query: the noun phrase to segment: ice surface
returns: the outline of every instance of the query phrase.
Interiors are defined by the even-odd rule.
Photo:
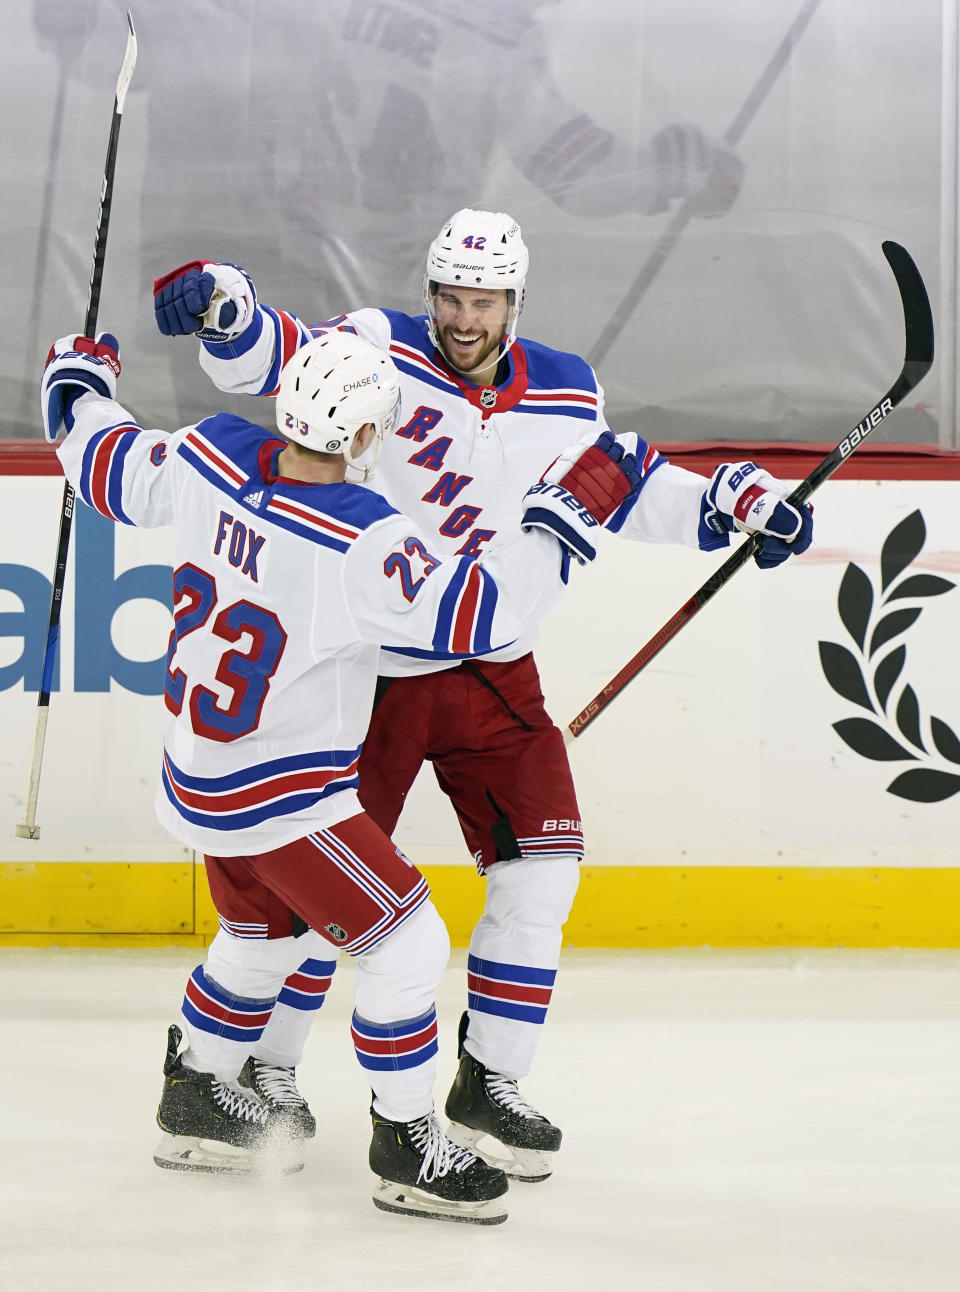
[[[960,954],[952,952],[566,952],[535,1072],[520,1088],[565,1130],[564,1146],[554,1178],[540,1185],[512,1185],[507,1223],[485,1228],[387,1216],[370,1202],[368,1091],[349,1043],[352,967],[341,966],[298,1077],[320,1125],[302,1174],[275,1181],[234,1181],[161,1171],[152,1162],[166,1025],[177,1018],[185,978],[201,955],[193,950],[106,951],[0,950],[0,1286],[7,1292],[177,1292],[282,1292],[340,1287],[391,1292],[622,1289],[650,1292],[957,1292],[960,1287]],[[438,1103],[454,1073],[455,1026],[463,1002],[463,953],[456,952],[438,1003],[442,1032]]]

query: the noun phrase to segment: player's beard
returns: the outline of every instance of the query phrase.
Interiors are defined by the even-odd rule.
[[[446,360],[456,371],[466,375],[493,363],[498,349],[503,343],[503,325],[496,329],[484,329],[482,338],[471,350],[459,353],[448,338],[449,334],[455,333],[459,330],[451,326],[439,333],[440,348]]]

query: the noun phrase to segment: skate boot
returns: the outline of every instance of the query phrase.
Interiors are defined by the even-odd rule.
[[[379,1178],[372,1200],[379,1209],[395,1213],[460,1222],[490,1225],[503,1222],[508,1216],[503,1199],[509,1187],[504,1172],[490,1167],[475,1155],[453,1144],[443,1132],[433,1113],[407,1123],[390,1121],[371,1110],[373,1133],[369,1155],[370,1168]]]
[[[178,1051],[182,1036],[179,1026],[170,1025],[164,1068],[164,1085],[156,1120],[164,1134],[153,1155],[157,1166],[173,1169],[242,1174],[258,1169],[289,1174],[303,1169],[302,1136],[292,1136],[288,1127],[255,1092],[232,1081],[218,1081],[212,1074],[197,1072],[185,1066]]]
[[[519,1093],[516,1079],[489,1070],[462,1048],[466,1028],[461,1022],[460,1066],[445,1103],[445,1112],[450,1121],[449,1134],[454,1142],[475,1151],[488,1163],[503,1170],[509,1178],[529,1182],[541,1181],[551,1176],[554,1160],[562,1140],[562,1131],[525,1101]]]
[[[296,1086],[295,1068],[273,1065],[251,1056],[246,1061],[237,1079],[240,1085],[254,1091],[267,1106],[279,1117],[283,1117],[290,1126],[291,1136],[298,1135],[303,1138],[312,1138],[316,1132],[316,1122],[305,1100]]]

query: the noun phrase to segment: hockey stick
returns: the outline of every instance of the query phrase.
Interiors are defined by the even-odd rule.
[[[592,367],[597,367],[620,334],[696,211],[697,197],[691,195],[681,203],[586,358]],[[820,0],[805,0],[802,7],[753,88],[723,136],[723,142],[732,148],[737,144],[786,64],[818,5]]]
[[[36,824],[36,813],[53,674],[59,640],[59,626],[74,508],[75,492],[66,481],[63,494],[47,634],[38,702],[34,744],[23,820],[15,826],[15,836],[36,840],[41,832]],[[137,41],[131,14],[127,11],[128,32],[124,56],[117,83],[103,178],[88,299],[83,334],[93,337],[96,327],[112,199],[115,166],[120,125],[126,95],[133,73],[137,55]]]
[[[54,178],[59,168],[68,77],[66,67],[63,63],[58,69],[58,84],[48,151],[48,162],[41,209],[38,225],[39,237],[30,314],[25,351],[28,358],[31,363],[38,343],[40,308],[45,296],[51,232],[51,215],[55,193]],[[32,382],[25,380],[20,405],[19,421],[24,427],[30,422],[35,403],[35,394]]]
[[[927,373],[932,365],[934,352],[933,320],[926,290],[918,269],[907,251],[896,242],[886,241],[881,246],[895,276],[903,307],[905,331],[905,357],[902,370],[891,388],[865,416],[811,472],[786,499],[797,508],[854,452]],[[564,740],[568,746],[693,617],[747,562],[762,544],[763,536],[754,532],[719,568],[564,729]]]

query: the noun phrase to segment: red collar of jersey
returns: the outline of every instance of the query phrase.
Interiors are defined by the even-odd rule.
[[[511,369],[511,376],[500,386],[475,386],[464,379],[446,360],[439,348],[435,348],[434,355],[435,362],[457,386],[466,400],[479,409],[484,421],[493,414],[510,411],[521,401],[528,388],[526,356],[519,342],[515,342],[508,352],[506,357]]]
[[[270,485],[281,483],[298,486],[309,486],[310,482],[282,476],[276,473],[277,460],[280,452],[286,447],[287,441],[271,438],[262,443],[258,451],[258,467],[265,484]]]

